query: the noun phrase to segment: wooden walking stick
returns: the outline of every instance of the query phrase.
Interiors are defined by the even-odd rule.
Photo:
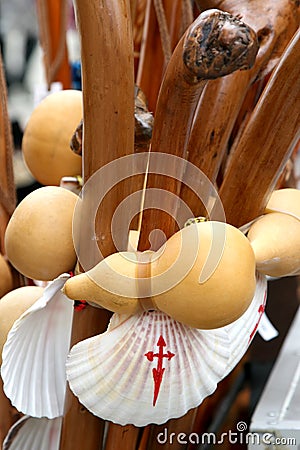
[[[299,68],[295,67],[291,74],[291,68],[295,62],[296,55],[299,51],[299,32],[290,44],[264,92],[249,122],[249,128],[253,119],[253,134],[242,134],[241,142],[245,143],[238,153],[239,145],[233,151],[228,171],[231,167],[231,177],[225,177],[221,190],[221,197],[226,199],[224,206],[226,214],[230,214],[230,222],[238,227],[242,220],[248,221],[247,217],[241,218],[244,214],[244,208],[248,217],[253,217],[264,209],[265,203],[264,197],[257,193],[261,188],[264,194],[269,194],[274,186],[274,181],[280,176],[291,147],[288,141],[297,141],[297,130],[294,125],[299,121],[299,102],[295,104],[294,92],[289,99],[288,89],[295,81],[295,76]],[[285,142],[278,142],[278,146],[269,147],[268,139],[273,140],[272,122],[273,118],[268,115],[274,106],[277,120],[280,128],[285,122],[283,134],[288,126],[289,117],[293,116],[290,133]],[[280,92],[284,83],[287,83],[287,90],[283,96],[278,98],[272,94],[275,84]],[[288,112],[282,105],[285,94],[287,105],[295,105]],[[194,431],[198,433],[204,432],[203,427],[198,423]],[[232,189],[233,183],[240,197],[238,202]],[[292,87],[296,89],[295,96],[299,98],[299,83]],[[256,128],[256,136],[259,140],[256,152],[256,140],[254,130],[254,123]],[[264,139],[269,151],[265,153],[262,139]],[[255,112],[262,110],[266,114],[265,116]],[[279,148],[281,143],[285,149]],[[244,183],[248,184],[246,190]],[[267,131],[263,131],[266,125]],[[255,139],[255,144],[251,139]],[[214,395],[211,400],[214,401]],[[250,181],[248,179],[250,173]]]
[[[13,142],[7,108],[7,92],[1,56],[0,54],[0,93],[1,97],[0,110],[0,184],[0,252],[5,255],[4,242],[4,235],[6,227],[10,217],[14,210],[16,205],[16,196],[13,172]]]
[[[49,88],[52,82],[59,81],[62,83],[64,89],[69,89],[71,86],[71,73],[68,56],[66,41],[67,13],[68,3],[66,0],[37,0],[37,7],[39,27],[41,45],[44,52],[44,60],[46,80]]]
[[[99,169],[111,161],[124,155],[133,153],[134,127],[134,86],[132,36],[129,3],[125,0],[108,0],[104,2],[77,0],[75,4],[81,42],[84,116],[84,140],[83,165],[85,183]],[[102,443],[104,422],[91,414],[68,392],[60,446],[60,450],[98,450]],[[126,196],[126,189],[117,187],[100,206],[95,225],[96,236],[101,236],[100,245],[102,254],[106,256],[116,251],[110,233],[110,227],[112,214],[120,200]],[[75,312],[72,335],[72,345],[92,335],[100,333],[107,327],[109,312],[88,306],[83,312]],[[84,222],[92,219],[88,216],[83,219],[81,238],[84,246],[91,244],[85,241]],[[91,253],[91,266],[95,263],[95,255]]]
[[[199,101],[187,148],[188,158],[190,162],[194,164],[209,178],[212,183],[215,183],[223,160],[228,147],[229,140],[235,123],[242,106],[247,91],[256,78],[260,70],[262,63],[268,60],[270,53],[265,47],[260,47],[254,67],[247,71],[242,71],[236,72],[224,78],[211,81],[207,84],[205,91]],[[204,208],[199,203],[199,201],[183,184],[181,192],[182,199],[188,203],[195,216],[206,215]]]
[[[13,173],[13,143],[9,118],[7,108],[7,91],[2,62],[1,53],[0,56],[0,138],[0,253],[5,256],[4,239],[5,230],[10,217],[14,210],[16,205],[16,197]],[[3,392],[3,383],[0,377],[0,445],[2,448],[2,443],[9,429],[13,424],[16,419],[17,411],[12,407],[10,402]]]
[[[153,133],[150,156],[151,165],[151,152],[164,152],[184,158],[188,157],[186,149],[193,118],[199,97],[209,79],[224,75],[240,68],[248,68],[253,64],[257,50],[256,38],[252,31],[238,23],[229,15],[224,16],[218,11],[213,11],[198,17],[180,41],[173,54],[167,69],[158,100]],[[144,211],[143,215],[139,246],[139,250],[145,250],[149,248],[148,236],[154,228],[164,231],[165,236],[169,237],[176,231],[176,221],[179,204],[181,181],[156,175],[148,174],[147,188],[153,187],[169,191],[175,194],[174,203],[170,205],[169,209],[172,215],[168,215],[162,211],[152,209]],[[170,421],[166,424],[169,433],[191,432],[198,409],[193,409],[180,419]],[[221,27],[226,35],[227,25],[235,29],[237,33],[230,43],[234,46],[232,59],[223,64],[222,55],[223,49],[222,45],[218,49],[218,37],[223,44]],[[158,444],[155,438],[163,426],[153,426],[149,434],[152,441],[148,443],[148,450],[158,448]],[[159,238],[151,240],[152,249],[156,250],[161,246]],[[206,39],[202,30],[210,28],[210,33],[205,46],[200,38]],[[239,33],[243,34],[246,47],[240,48]],[[215,65],[213,64],[221,59],[222,63]],[[177,449],[177,444],[173,443],[172,448]],[[168,444],[159,447],[169,448]],[[145,196],[145,204],[147,200],[147,190]],[[237,56],[243,54],[242,59]],[[146,429],[147,435],[150,430]],[[216,57],[215,61],[212,55]]]
[[[298,30],[285,52],[265,88],[240,139],[231,151],[232,155],[220,190],[220,194],[226,214],[227,221],[237,226],[242,226],[262,214],[271,192],[274,188],[281,173],[299,138],[300,100],[299,60],[300,42],[300,30]]]
[[[274,67],[280,58],[283,51],[298,27],[299,23],[299,18],[300,10],[298,0],[268,0],[262,3],[258,0],[255,0],[250,2],[246,0],[237,2],[233,0],[196,0],[196,3],[201,11],[206,9],[215,8],[223,10],[239,16],[255,30],[260,40],[265,40],[269,42],[266,44],[272,48],[272,56],[264,66],[264,75],[270,72]]]
[[[187,145],[198,100],[209,79],[213,79],[225,75],[241,68],[248,68],[253,65],[258,48],[255,34],[234,17],[215,10],[206,12],[200,15],[179,42],[168,65],[160,92],[155,119],[151,148],[151,152],[166,152],[187,159]],[[168,239],[176,230],[175,218],[179,200],[174,197],[173,202],[169,207],[173,217],[158,210],[149,210],[144,212],[140,242],[140,249],[149,249],[148,237],[152,229],[157,228],[157,224],[163,225],[162,229]],[[181,182],[172,178],[167,181],[159,176],[149,175],[147,188],[167,189],[179,197],[181,186]],[[232,52],[232,59],[225,58],[224,46],[228,45]],[[230,36],[228,41],[227,29],[234,30],[238,34]],[[162,242],[153,242],[154,249],[159,248]],[[205,27],[211,30],[209,34],[203,34]],[[243,35],[243,41],[239,37]]]
[[[148,0],[137,0],[136,3],[134,14],[132,14],[132,23],[133,35],[134,57],[134,72],[136,77],[140,59],[140,54],[143,36],[144,30],[145,21],[146,13],[146,7]]]
[[[214,182],[226,151],[228,151],[229,141],[238,114],[244,113],[242,106],[246,95],[255,80],[263,78],[271,72],[297,28],[299,23],[300,15],[300,10],[296,2],[284,1],[277,1],[263,4],[256,2],[234,2],[230,1],[198,0],[197,3],[200,9],[213,8],[223,9],[233,14],[238,14],[257,32],[260,48],[254,67],[248,72],[237,72],[225,78],[210,82],[207,86],[199,103],[188,146],[189,160],[196,165]],[[191,208],[196,215],[203,213],[196,200],[191,198]],[[184,186],[182,195],[185,200],[189,194]]]
[[[155,112],[158,94],[165,69],[172,52],[181,36],[180,29],[182,6],[182,0],[167,0],[161,1],[148,0],[145,19],[144,30],[136,81],[137,85],[144,91],[148,100],[150,112]]]

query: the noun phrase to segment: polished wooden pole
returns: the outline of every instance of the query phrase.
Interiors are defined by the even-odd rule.
[[[100,169],[108,163],[122,156],[132,154],[134,146],[134,82],[132,32],[130,17],[130,3],[126,0],[105,0],[100,2],[96,0],[76,0],[75,5],[81,44],[84,125],[83,144],[83,170],[85,183]],[[68,390],[65,406],[65,414],[62,431],[60,450],[98,450],[102,448],[104,421],[90,414]],[[95,235],[102,238],[97,241],[104,257],[115,251],[110,228],[112,215],[117,205],[129,192],[127,183],[112,190],[99,207],[95,225]],[[75,313],[72,334],[72,344],[90,336],[105,331],[110,314],[106,311],[89,306],[85,310]],[[94,218],[88,214],[82,218],[80,246],[89,246],[91,243],[85,233],[85,224]],[[90,257],[91,265],[95,264],[97,255],[91,252]],[[95,199],[97,189],[91,194]],[[120,448],[125,448],[120,439]],[[88,203],[92,200],[88,198],[84,200]]]
[[[151,155],[155,153],[168,153],[187,160],[193,153],[189,156],[188,143],[198,102],[209,80],[225,76],[241,68],[252,68],[258,48],[255,34],[252,29],[236,22],[233,17],[216,10],[212,10],[199,15],[180,40],[173,53],[166,70],[159,94],[151,144],[150,163],[151,165]],[[153,229],[161,229],[168,239],[178,229],[177,218],[183,178],[183,174],[186,168],[182,162],[182,176],[178,176],[178,179],[149,174],[147,182],[147,188],[153,188],[171,192],[175,194],[170,201],[168,214],[160,209],[149,209],[144,212],[140,240],[141,251],[149,248],[148,237]],[[232,35],[226,45],[233,56],[220,65],[219,58],[223,61],[224,55],[224,43],[222,39],[222,28],[225,34],[227,25],[231,27]],[[202,31],[206,27],[211,30],[208,38],[200,46]],[[239,36],[240,31],[246,36],[242,46]],[[154,244],[153,250],[157,250],[162,245],[161,241]],[[178,161],[173,161],[174,169],[178,168]],[[148,193],[146,190],[145,201],[147,202]]]
[[[165,38],[160,33],[156,11],[153,0],[148,0],[146,8],[143,38],[142,40],[138,67],[136,81],[137,85],[141,88],[146,95],[149,105],[149,110],[155,114],[158,95],[162,80],[166,67],[166,63],[161,40]],[[180,32],[182,0],[164,0],[162,3],[164,9],[168,35],[171,45],[171,51],[173,51],[181,36]]]
[[[286,0],[278,0],[269,2],[243,1],[237,2],[230,0],[197,0],[200,9],[219,8],[236,15],[240,15],[245,23],[249,25],[256,31],[259,41],[259,51],[253,68],[248,71],[240,71],[223,78],[209,82],[199,102],[187,148],[189,160],[203,171],[214,184],[218,175],[218,183],[222,177],[219,172],[221,165],[225,166],[235,132],[240,135],[253,109],[252,103],[249,108],[248,98],[252,90],[254,97],[254,105],[261,93],[258,89],[263,85],[264,79],[271,73],[298,27],[300,18],[300,8],[293,2]],[[195,196],[183,185],[181,196],[189,205],[195,215],[205,215],[206,211]]]
[[[0,53],[0,252],[5,255],[4,242],[4,233],[10,216],[13,212],[16,205],[16,196],[13,172],[13,141],[10,122],[7,109],[7,91],[1,55]]]
[[[38,19],[41,45],[44,53],[44,62],[46,79],[49,87],[50,87],[51,83],[57,81],[61,82],[64,89],[71,89],[71,71],[69,61],[66,37],[68,7],[69,5],[66,0],[37,0]]]
[[[300,136],[299,124],[300,118],[300,80],[299,76],[300,28],[288,46],[265,88],[237,144],[231,151],[232,155],[220,190],[220,194],[228,222],[237,226],[242,226],[262,214],[269,198]]]

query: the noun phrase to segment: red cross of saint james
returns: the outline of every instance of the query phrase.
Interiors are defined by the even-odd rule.
[[[163,376],[165,369],[163,366],[163,358],[167,358],[169,362],[175,355],[175,354],[169,351],[166,353],[164,353],[164,348],[167,344],[161,334],[158,340],[157,344],[158,348],[159,348],[157,354],[152,351],[147,352],[145,355],[149,362],[153,362],[155,357],[157,360],[157,367],[152,369],[153,378],[154,382],[154,387],[153,406],[155,406],[158,396]]]

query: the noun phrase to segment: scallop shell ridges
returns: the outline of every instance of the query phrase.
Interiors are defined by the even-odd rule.
[[[62,420],[62,416],[55,419],[39,418],[33,418],[28,416],[24,416],[12,426],[3,444],[3,450],[59,450]]]
[[[66,383],[65,363],[69,349],[73,311],[73,302],[70,301],[59,291],[69,276],[68,275],[60,277],[49,284],[45,289],[43,296],[16,321],[10,331],[3,349],[3,361],[1,369],[1,375],[3,379],[5,393],[15,407],[21,412],[33,417],[47,417],[51,419],[63,415],[64,402]]]
[[[265,300],[266,286],[266,278],[258,275],[256,293],[250,306],[243,316],[232,324],[215,330],[197,330],[175,321],[160,311],[147,312],[126,318],[115,314],[106,332],[81,342],[73,347],[67,360],[67,376],[70,387],[81,403],[95,415],[121,425],[132,424],[136,426],[144,426],[150,423],[160,424],[183,415],[190,409],[197,406],[216,389],[218,382],[230,372],[245,353],[256,330]],[[159,358],[159,351],[164,356]]]

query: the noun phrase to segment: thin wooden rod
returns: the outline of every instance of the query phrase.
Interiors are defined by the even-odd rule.
[[[258,48],[255,34],[251,28],[247,27],[228,14],[215,10],[211,10],[201,14],[188,29],[177,45],[168,64],[160,91],[155,118],[150,156],[154,153],[168,153],[184,159],[188,158],[187,146],[198,101],[209,79],[213,79],[227,75],[239,69],[252,67]],[[145,199],[146,205],[148,197],[152,195],[151,188],[167,190],[175,194],[170,201],[168,207],[168,214],[160,209],[149,209],[144,212],[140,240],[140,249],[146,249],[150,247],[148,239],[152,230],[160,229],[168,239],[178,228],[176,221],[178,212],[182,178],[163,177],[158,174],[149,174]],[[223,40],[223,32],[227,35],[226,26],[227,22],[231,24],[234,31],[229,40]],[[159,242],[154,242],[152,234],[152,247],[155,251],[162,245],[161,238],[157,235]],[[224,41],[232,54],[231,58],[224,58]],[[206,26],[211,32],[204,38],[202,31]],[[241,45],[240,32],[246,37]],[[173,163],[172,169],[178,168],[178,161]],[[182,164],[182,174],[186,166]],[[220,65],[220,59],[225,61]]]
[[[69,3],[65,0],[37,0],[37,4],[38,20],[41,44],[44,54],[44,58],[45,72],[48,85],[50,87],[51,83],[55,81],[60,81],[62,84],[64,89],[71,89],[71,72],[66,41],[67,19],[67,8],[69,7]]]
[[[84,122],[83,145],[83,169],[85,183],[100,169],[108,163],[122,156],[132,154],[134,147],[134,82],[132,32],[129,0],[105,0],[100,2],[96,0],[75,0],[76,15],[81,42],[82,75],[83,89],[83,116]],[[104,422],[86,411],[69,391],[67,395],[60,450],[98,450],[102,447]],[[129,189],[124,185],[113,190],[100,206],[95,224],[95,236],[102,236],[98,243],[104,257],[112,253],[115,249],[110,230],[112,215],[121,199],[128,194]],[[73,324],[72,343],[102,332],[106,329],[110,314],[106,311],[88,306],[84,311],[76,313]],[[88,214],[82,218],[82,226],[80,236],[81,248],[90,245],[92,237],[85,235],[85,224],[94,218]],[[92,198],[85,199],[88,203],[97,198],[97,188],[92,193]],[[95,263],[97,256],[91,252],[90,257],[91,266]],[[124,447],[121,439],[120,448]]]
[[[155,114],[158,95],[166,65],[162,48],[161,36],[159,30],[158,22],[153,0],[148,0],[147,4],[142,43],[140,53],[140,57],[136,80],[137,84],[145,93],[149,103],[149,110]],[[163,5],[171,42],[171,50],[174,49],[180,37],[181,11],[181,6],[182,0],[164,0]]]
[[[0,55],[0,254],[5,255],[4,240],[5,230],[10,217],[13,212],[16,205],[16,196],[13,172],[13,141],[10,122],[7,109],[7,90],[2,61],[1,52]],[[12,407],[10,402],[3,392],[3,383],[0,377],[0,448],[9,429],[13,425],[17,411]]]
[[[221,187],[220,194],[224,207],[227,221],[237,226],[244,225],[262,213],[270,195],[275,186],[277,181],[299,138],[300,106],[300,79],[299,74],[300,28],[289,45],[266,86],[236,147],[232,151],[232,156]]]
[[[13,141],[10,121],[8,116],[7,103],[7,91],[1,55],[0,53],[0,252],[5,255],[4,242],[4,233],[10,216],[13,212],[16,205],[16,196],[13,171]]]

